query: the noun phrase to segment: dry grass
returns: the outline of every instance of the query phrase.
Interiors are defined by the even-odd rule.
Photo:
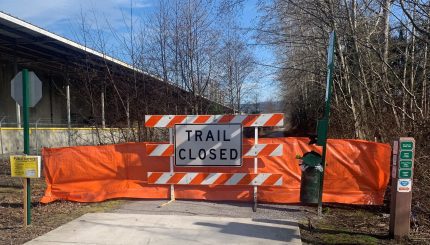
[[[0,244],[22,244],[41,235],[86,213],[93,212],[103,212],[111,210],[118,207],[124,201],[116,200],[112,200],[99,203],[78,203],[66,201],[60,201],[47,204],[42,204],[38,202],[43,195],[45,187],[45,183],[43,178],[39,179],[34,179],[31,184],[32,190],[32,225],[23,229],[23,191],[21,179],[10,177],[9,162],[2,162],[0,165]]]

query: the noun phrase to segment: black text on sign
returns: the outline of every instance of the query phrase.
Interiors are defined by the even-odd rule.
[[[241,124],[177,124],[175,127],[175,162],[176,166],[241,166],[242,134],[242,128]]]

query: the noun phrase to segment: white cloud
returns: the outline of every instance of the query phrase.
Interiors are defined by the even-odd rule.
[[[120,0],[0,0],[0,9],[1,11],[57,34],[101,51],[101,48],[95,44],[101,42],[90,38],[84,42],[81,28],[83,15],[85,19],[85,28],[91,31],[92,38],[97,38],[95,31],[101,31],[104,45],[103,51],[118,58],[128,60],[127,55],[114,53],[121,49],[121,45],[118,41],[112,34],[111,30],[120,37],[129,35],[128,26],[130,22],[130,6],[132,3],[133,9],[133,21],[138,25],[138,17],[147,13],[146,9],[153,6],[153,0]]]
[[[129,18],[130,0],[0,0],[0,10],[21,19],[41,27],[64,35],[64,30],[62,30],[64,23],[77,23],[81,16],[81,12],[89,16],[95,15],[100,23],[98,24],[103,24],[105,19],[108,18],[111,25],[115,28],[120,28],[124,18]],[[152,5],[145,0],[133,0],[132,5],[136,12],[143,8],[146,8]],[[89,18],[90,20],[95,18]]]

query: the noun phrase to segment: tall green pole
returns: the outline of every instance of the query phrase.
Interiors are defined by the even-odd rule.
[[[23,69],[22,74],[23,84],[22,82],[23,94],[23,124],[24,146],[24,154],[30,154],[30,140],[29,135],[30,137],[29,124],[29,90],[30,92],[29,85],[29,73],[27,69]],[[31,224],[31,185],[30,178],[26,178],[26,203],[28,207],[25,207],[24,209],[26,213],[26,224],[29,225]]]
[[[335,40],[336,36],[334,31],[330,33],[329,40],[329,46],[327,52],[327,71],[326,86],[325,105],[324,118],[318,121],[317,135],[317,144],[323,147],[322,152],[322,163],[323,171],[321,172],[321,176],[319,186],[318,215],[322,215],[322,199],[323,191],[324,177],[326,165],[327,141],[328,130],[329,122],[330,109],[332,90],[333,77],[334,67],[334,50]]]

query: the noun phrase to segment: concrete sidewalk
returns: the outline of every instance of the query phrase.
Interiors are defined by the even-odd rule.
[[[287,244],[301,244],[299,229],[296,220],[302,218],[302,212],[300,207],[287,205],[259,204],[257,212],[252,212],[252,203],[222,202],[183,201],[179,200],[169,203],[165,200],[136,200],[127,202],[113,213],[95,213],[87,214],[50,232],[27,243],[28,244],[125,244]]]
[[[220,217],[198,216],[167,215],[134,214],[114,213],[91,213],[85,215],[27,243],[32,245],[53,244],[287,244],[301,244],[299,229],[296,222],[284,220]]]

